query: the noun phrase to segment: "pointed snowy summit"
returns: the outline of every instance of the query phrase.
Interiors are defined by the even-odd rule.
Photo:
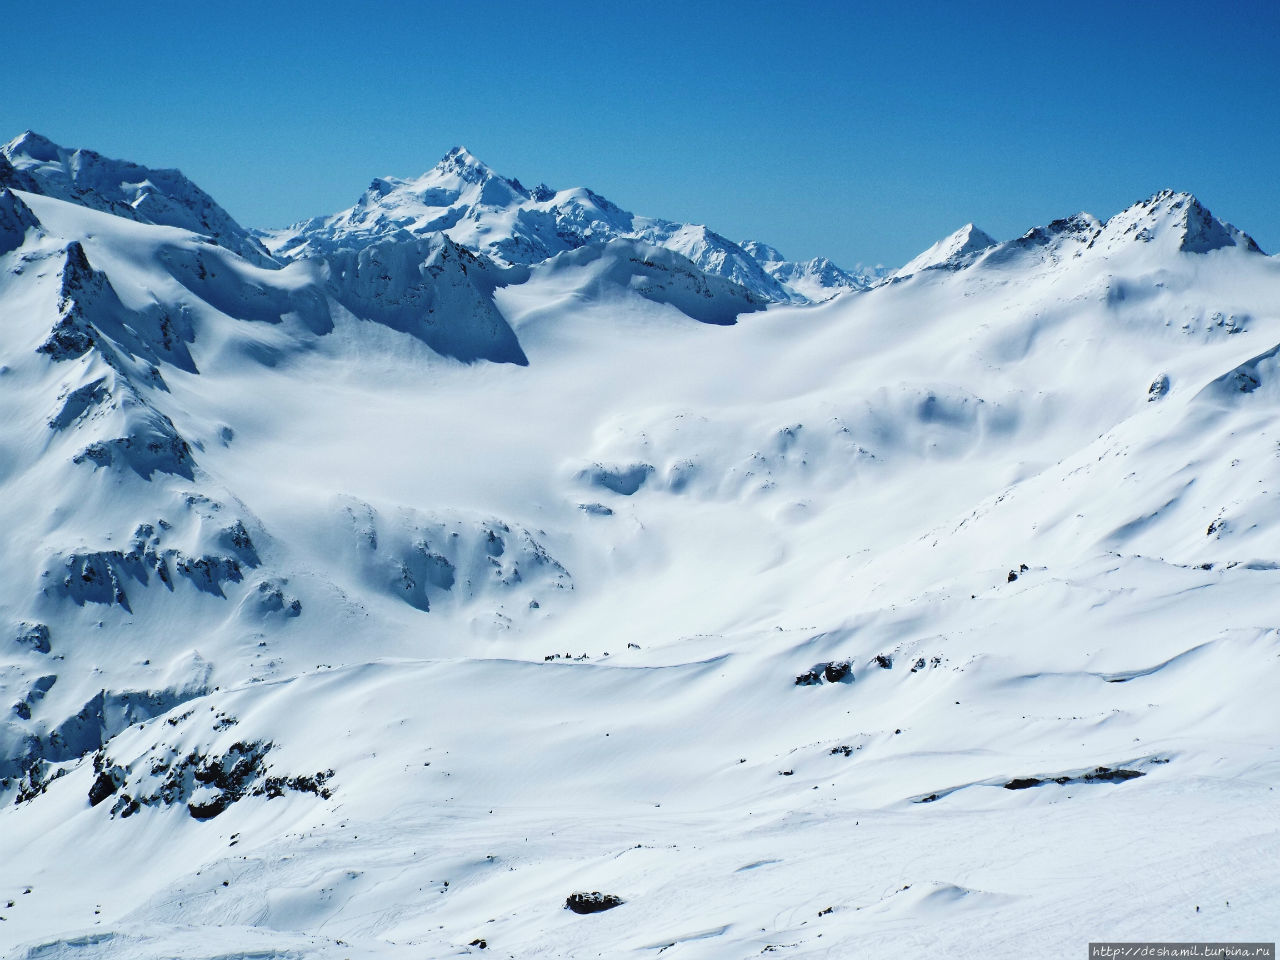
[[[530,195],[518,182],[502,177],[488,165],[473,154],[464,146],[459,145],[454,147],[431,169],[415,180],[407,182],[406,186],[418,193],[437,187],[455,190],[460,194],[466,193],[465,185],[480,185],[487,196],[480,199],[491,204],[498,204],[514,198],[526,199]],[[484,189],[484,184],[498,183],[503,187],[496,192]]]
[[[1248,252],[1261,252],[1256,242],[1247,234],[1230,224],[1216,217],[1190,193],[1165,189],[1113,216],[1106,223],[1098,240],[1104,249],[1112,250],[1136,243],[1153,243],[1160,248],[1192,253],[1204,253],[1228,247],[1238,247]]]
[[[43,162],[59,162],[64,154],[68,155],[75,151],[66,151],[51,140],[31,130],[26,130],[0,148],[1,152],[7,157],[20,156]]]
[[[913,259],[894,274],[895,278],[904,278],[928,269],[958,269],[971,263],[984,251],[996,245],[996,240],[971,222],[933,245]]]
[[[494,173],[491,168],[462,145],[458,145],[449,150],[445,155],[435,166],[435,170],[476,170],[490,174]]]

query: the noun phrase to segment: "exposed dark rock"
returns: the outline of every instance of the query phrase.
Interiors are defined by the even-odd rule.
[[[1089,773],[1078,779],[1084,782],[1105,782],[1118,783],[1144,776],[1140,771],[1121,769],[1113,769],[1099,766],[1091,773]]]
[[[808,671],[796,676],[794,685],[819,685],[824,681],[832,683],[848,683],[854,680],[850,661],[848,659],[817,664]]]
[[[218,795],[204,802],[192,801],[188,803],[188,812],[193,819],[200,820],[207,820],[219,815],[230,805],[231,801],[226,795]]]
[[[842,682],[847,678],[851,679],[851,665],[847,660],[830,662],[823,668],[823,675],[827,682],[833,683]]]
[[[191,373],[198,372],[188,346],[195,338],[195,324],[189,308],[184,305],[174,311],[157,303],[138,308],[127,307],[119,298],[106,275],[89,266],[82,249],[68,249],[67,265],[64,269],[58,320],[45,343],[38,349],[56,361],[69,360],[93,346],[117,374],[123,375],[132,358],[135,371],[146,374],[144,382],[163,387],[163,380],[158,378],[158,365],[165,363]]]
[[[121,794],[113,805],[111,812],[112,816],[119,815],[122,819],[127,818],[137,812],[141,808],[137,801],[127,794]]]
[[[1004,785],[1005,789],[1012,790],[1018,790],[1033,787],[1045,782],[1036,778],[1018,778],[1008,782]]]
[[[13,641],[19,645],[26,647],[37,653],[47,654],[51,651],[49,627],[45,624],[23,621],[18,624],[18,628]]]
[[[1100,766],[1085,774],[1070,775],[1066,774],[1047,778],[1016,778],[1004,784],[1004,788],[1010,790],[1020,790],[1050,783],[1061,785],[1080,783],[1120,783],[1146,775],[1141,771]]]
[[[119,789],[119,785],[112,770],[105,770],[99,774],[92,784],[88,793],[88,799],[91,806],[96,806]]]
[[[296,598],[286,593],[283,588],[288,584],[286,580],[262,580],[256,586],[256,608],[260,614],[280,613],[287,617],[298,617],[302,611],[302,603]]]
[[[193,557],[186,557],[180,554],[175,554],[175,569],[203,591],[220,597],[224,596],[221,585],[228,582],[239,583],[243,578],[239,561],[231,557],[208,555]]]
[[[83,355],[94,345],[95,341],[91,333],[81,325],[73,317],[63,316],[51,330],[45,342],[36,351],[46,354],[56,361],[67,360]]]
[[[38,219],[26,204],[8,189],[0,189],[0,256],[9,253],[23,244],[29,231],[39,229],[40,223]],[[17,172],[4,158],[0,156],[0,188],[18,185],[12,181],[17,178]]]
[[[877,666],[883,669],[892,669],[893,663],[892,656],[882,654],[875,657],[875,661]]]
[[[598,891],[594,891],[589,893],[583,892],[574,893],[568,896],[565,903],[566,908],[578,914],[587,914],[605,911],[625,903],[621,898],[611,894],[605,894]]]
[[[144,806],[167,806],[184,805],[194,819],[205,820],[218,816],[233,804],[246,797],[276,798],[289,793],[307,793],[327,799],[333,795],[327,784],[334,775],[333,769],[300,776],[270,776],[265,760],[273,744],[263,741],[240,741],[221,754],[206,754],[194,749],[181,758],[159,745],[153,747],[154,754],[133,764],[139,772],[115,764],[103,749],[99,749],[92,760],[96,776],[89,793],[90,805],[96,806],[128,784],[129,792],[121,794],[111,811],[112,815],[130,816]],[[49,782],[67,771],[61,768],[50,777],[42,776],[42,762],[34,761],[21,786],[17,802],[22,802],[43,793]]]
[[[334,770],[330,769],[310,776],[305,775],[292,777],[268,777],[252,791],[252,795],[272,798],[281,797],[287,792],[308,793],[326,799],[332,798],[332,791],[325,785],[334,775]]]
[[[127,551],[116,550],[77,553],[64,556],[60,572],[55,565],[43,575],[54,582],[45,591],[55,591],[81,605],[87,602],[119,605],[131,610],[125,586],[131,580],[146,586],[152,574],[172,590],[174,581],[168,565],[203,591],[223,598],[222,586],[226,583],[237,583],[243,579],[240,559],[213,554],[186,556],[176,549],[162,549],[161,536],[152,524],[142,524],[136,529]],[[159,524],[162,529],[169,529],[162,519]],[[62,575],[54,580],[56,572]]]
[[[17,790],[14,801],[15,805],[24,803],[45,793],[50,785],[68,772],[65,768],[51,768],[49,764],[37,758],[25,759],[21,767],[21,773],[17,780]]]
[[[244,563],[251,567],[257,567],[261,562],[251,537],[242,520],[236,519],[232,524],[221,531],[218,537],[219,544],[235,552]]]
[[[126,436],[92,442],[71,459],[77,464],[91,463],[97,468],[119,465],[128,467],[144,479],[151,480],[156,472],[171,474],[190,480],[194,479],[194,459],[189,445],[177,432],[171,420],[153,409],[145,409],[130,417]]]
[[[49,428],[62,431],[75,422],[88,411],[102,405],[113,397],[108,381],[108,377],[104,375],[65,394],[61,399],[62,403],[58,411],[48,421]]]

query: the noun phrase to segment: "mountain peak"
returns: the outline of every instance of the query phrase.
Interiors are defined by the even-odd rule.
[[[763,242],[754,240],[748,240],[738,244],[741,248],[762,264],[778,262],[785,262],[785,258],[777,248]]]
[[[894,276],[905,277],[932,268],[955,269],[968,264],[980,253],[996,245],[997,241],[970,221],[951,234],[931,246],[899,270]]]
[[[961,252],[984,249],[996,243],[995,239],[976,226],[973,222],[969,222],[954,233],[949,239],[960,241]]]
[[[457,145],[449,150],[441,162],[454,161],[483,165],[482,162],[463,145]]]
[[[503,177],[463,146],[459,145],[453,148],[431,169],[416,179],[405,184],[409,193],[421,201],[429,201],[428,206],[439,207],[451,206],[465,195],[472,201],[489,206],[504,206],[528,199],[529,193],[518,180]],[[472,188],[479,188],[479,196],[472,196]]]
[[[452,148],[436,165],[434,170],[447,173],[453,173],[463,175],[465,180],[475,177],[496,176],[495,172],[486,164],[469,151],[465,146],[459,145]]]
[[[51,140],[31,130],[27,130],[3,146],[0,150],[7,156],[19,155],[43,162],[53,162],[57,161],[62,148]]]
[[[1154,241],[1173,245],[1178,251],[1200,253],[1237,245],[1250,252],[1261,252],[1252,238],[1229,223],[1219,219],[1191,193],[1166,188],[1118,213],[1106,222],[1104,234],[1107,243],[1114,244],[1128,240],[1146,243]]]

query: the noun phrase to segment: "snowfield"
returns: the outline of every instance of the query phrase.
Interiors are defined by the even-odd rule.
[[[882,281],[846,273],[828,262],[789,263],[768,246],[626,213],[589,191],[526,190],[459,149],[419,180],[379,179],[353,210],[267,234],[246,231],[177,171],[151,171],[25,134],[0,150],[0,527],[0,954],[17,958],[220,958],[627,957],[1080,956],[1096,940],[1272,941],[1280,922],[1280,701],[1280,262],[1186,194],[1164,191],[1104,221],[1078,213],[1001,244],[970,224]]]

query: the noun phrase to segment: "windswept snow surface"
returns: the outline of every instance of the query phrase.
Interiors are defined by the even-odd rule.
[[[955,263],[813,306],[770,306],[664,244],[618,236],[523,263],[435,226],[327,249],[282,266],[180,228],[21,188],[0,192],[0,517],[9,547],[0,556],[0,953],[18,958],[607,957],[1082,956],[1089,940],[1272,940],[1277,926],[1280,518],[1280,266],[1185,195],[1160,194],[1104,223],[1075,216]],[[570,894],[598,892],[623,902],[588,915],[564,908]]]

